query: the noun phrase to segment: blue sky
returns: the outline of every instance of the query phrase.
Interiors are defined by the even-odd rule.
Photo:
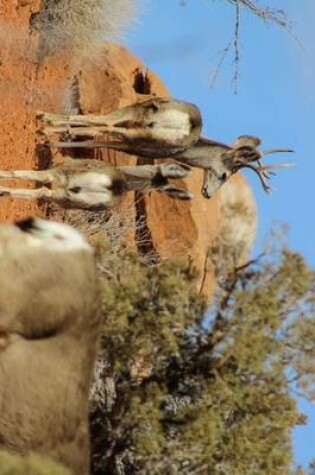
[[[255,175],[249,172],[247,176],[255,191],[259,212],[259,228],[256,246],[258,250],[273,224],[285,222],[289,225],[288,241],[291,247],[301,252],[314,267],[315,263],[315,221],[314,217],[315,173],[315,119],[315,0],[265,0],[259,3],[286,11],[293,22],[293,36],[278,27],[265,24],[246,11],[241,11],[240,45],[241,51],[240,73],[237,96],[230,85],[233,73],[231,53],[227,58],[215,87],[210,87],[211,73],[219,61],[219,52],[223,50],[233,35],[234,21],[234,8],[226,1],[186,0],[186,6],[180,6],[180,0],[147,0],[140,21],[126,39],[126,45],[141,58],[146,66],[158,73],[174,97],[195,103],[201,109],[204,123],[203,134],[208,137],[229,143],[243,133],[258,135],[263,141],[262,148],[283,147],[292,148],[297,152],[293,155],[273,155],[269,161],[295,161],[295,168],[280,171],[272,180],[275,190],[269,197],[263,191]],[[315,454],[313,441],[315,434],[315,406],[300,400],[301,409],[309,415],[309,425],[297,429],[294,434],[294,441],[296,461],[306,467]]]

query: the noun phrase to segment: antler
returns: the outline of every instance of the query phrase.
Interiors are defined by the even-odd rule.
[[[269,179],[270,177],[266,172],[265,170],[262,170],[262,167],[254,167],[256,166],[249,164],[247,164],[242,167],[247,168],[248,168],[254,171],[258,176],[263,188],[266,193],[268,193],[270,192],[272,188],[271,187],[266,181],[266,179]]]
[[[255,167],[254,165],[248,163],[243,165],[243,168],[248,168],[255,172],[258,176],[263,188],[266,193],[269,193],[272,189],[272,188],[266,181],[266,180],[271,178],[271,175],[277,175],[273,172],[269,170],[271,170],[279,168],[288,168],[293,166],[295,164],[291,163],[287,163],[270,165],[260,165],[259,167]]]
[[[293,163],[288,163],[268,165],[264,165],[260,162],[262,157],[270,154],[279,153],[291,153],[295,151],[288,149],[280,149],[276,148],[265,151],[261,151],[253,149],[251,150],[245,150],[242,156],[237,156],[235,160],[235,165],[237,169],[248,168],[255,172],[258,176],[264,190],[267,193],[272,189],[266,180],[270,180],[271,176],[276,174],[270,170],[280,168],[287,168],[293,166]],[[258,166],[253,165],[253,161],[254,162],[258,163]]]
[[[271,149],[266,151],[262,151],[260,152],[261,156],[263,156],[276,153],[294,153],[294,150],[290,149],[280,149],[274,148],[276,149]]]

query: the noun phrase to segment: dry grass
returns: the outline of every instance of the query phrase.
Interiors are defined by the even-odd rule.
[[[92,56],[96,54],[100,43],[106,41],[114,41],[119,39],[125,28],[130,25],[135,17],[137,9],[137,0],[44,0],[42,10],[34,15],[31,24],[32,31],[36,31],[40,34],[41,40],[39,55],[39,59],[49,56],[67,52],[71,54],[88,57]]]

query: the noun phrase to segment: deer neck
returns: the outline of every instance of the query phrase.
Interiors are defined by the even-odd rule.
[[[220,162],[222,159],[222,155],[230,150],[230,147],[224,144],[218,142],[212,141],[202,138],[200,138],[197,143],[190,147],[188,149],[176,156],[176,160],[194,167],[201,168],[207,170],[213,168],[213,164]]]

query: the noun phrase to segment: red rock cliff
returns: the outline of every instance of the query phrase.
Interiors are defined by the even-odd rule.
[[[38,9],[39,1],[19,0],[16,6],[2,0],[6,4],[0,6],[1,19],[0,30],[2,45],[0,72],[0,97],[2,106],[0,110],[0,169],[41,169],[47,167],[55,157],[41,150],[37,139],[35,114],[38,109],[54,112],[58,112],[75,107],[85,113],[105,113],[143,98],[143,94],[167,96],[168,92],[157,76],[149,71],[144,82],[140,72],[144,69],[143,64],[125,49],[115,45],[106,45],[98,60],[75,71],[71,67],[68,61],[60,56],[46,59],[39,65],[36,60],[37,39],[29,34],[28,26],[30,14]],[[200,272],[199,289],[209,296],[213,292],[214,282],[212,269],[207,257],[209,247],[219,235],[223,235],[231,244],[244,247],[245,253],[251,247],[256,229],[256,206],[250,187],[241,175],[234,176],[211,200],[206,200],[200,195],[201,170],[193,170],[190,177],[184,181],[186,187],[195,194],[195,199],[189,202],[176,201],[154,191],[145,195],[128,196],[128,211],[133,220],[141,218],[142,230],[148,238],[142,250],[148,249],[162,256],[185,256]],[[13,200],[2,196],[0,211],[0,220],[10,220],[29,215],[45,215],[46,207],[34,201]],[[137,158],[113,151],[103,151],[101,158],[115,164],[131,164],[140,163]]]

